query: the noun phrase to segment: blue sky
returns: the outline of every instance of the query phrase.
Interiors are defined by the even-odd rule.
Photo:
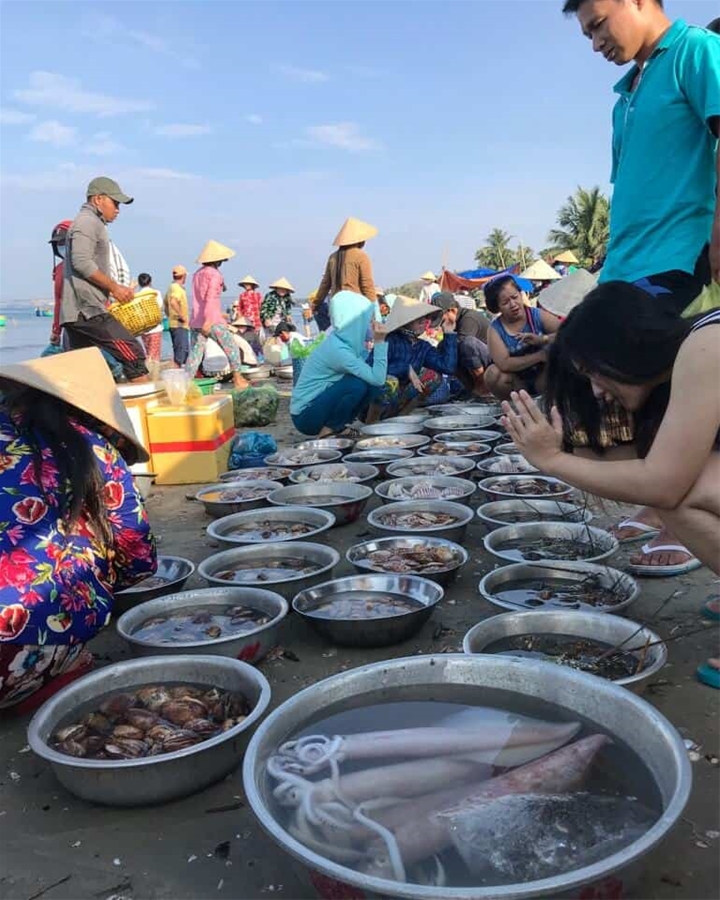
[[[387,285],[412,279],[428,268],[467,268],[491,227],[500,227],[540,250],[559,206],[578,184],[608,188],[611,88],[622,72],[592,53],[575,20],[561,16],[562,0],[385,0],[306,2],[40,2],[2,2],[0,49],[0,300],[50,296],[49,232],[56,221],[76,215],[88,180],[101,173],[115,177],[136,200],[110,228],[134,273],[149,271],[163,288],[175,263],[190,266],[209,237],[232,246],[238,254],[224,269],[228,286],[249,272],[264,284],[285,275],[302,294],[316,286],[339,225],[350,214],[371,222],[381,231],[369,245],[378,284]],[[668,15],[703,25],[717,14],[716,0],[666,0]]]

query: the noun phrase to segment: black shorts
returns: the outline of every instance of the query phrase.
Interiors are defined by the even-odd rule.
[[[659,304],[680,315],[696,298],[711,281],[711,275],[709,257],[709,244],[706,244],[697,259],[694,272],[690,273],[679,270],[671,270],[644,277],[634,282],[635,286],[639,287],[654,296]]]

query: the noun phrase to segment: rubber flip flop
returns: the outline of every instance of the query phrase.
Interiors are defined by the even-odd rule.
[[[679,552],[687,554],[690,558],[683,563],[672,565],[650,565],[629,563],[627,569],[631,574],[648,577],[670,577],[688,573],[701,567],[702,563],[681,544],[674,543],[652,546],[645,544],[641,549],[641,553],[645,556],[659,552]]]
[[[710,604],[715,603],[720,599],[720,595],[716,594],[707,598],[701,609],[701,614],[706,618],[712,621],[719,622],[720,620],[720,612],[717,611],[711,608]]]
[[[660,533],[660,529],[632,519],[626,519],[614,526],[614,534],[620,545],[628,544],[654,537]],[[639,533],[623,539],[617,535],[617,530],[628,528],[638,529]]]
[[[704,663],[696,669],[696,678],[702,683],[716,689],[720,689],[720,671],[707,663]]]

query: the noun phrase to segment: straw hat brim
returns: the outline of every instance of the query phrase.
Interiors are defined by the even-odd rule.
[[[133,446],[137,454],[137,462],[147,462],[150,457],[136,435],[128,413],[124,406],[106,361],[96,346],[12,364],[0,365],[0,377],[28,386],[63,401],[117,432]]]
[[[214,240],[210,240],[206,244],[196,260],[198,264],[224,261],[236,256],[235,252],[226,246]]]
[[[369,240],[378,234],[378,229],[368,223],[353,217],[349,217],[344,223],[334,240],[333,245],[338,247],[349,246]]]
[[[533,263],[524,271],[518,277],[533,281],[554,281],[563,277],[557,272],[547,263],[544,260],[540,259]]]
[[[295,292],[295,288],[292,285],[287,279],[283,277],[268,286],[272,289],[278,289],[278,288],[287,290],[291,292]]]
[[[254,278],[249,275],[242,279],[238,282],[238,286],[242,286],[248,284],[255,286],[259,286],[259,282]]]
[[[247,327],[253,327],[253,323],[248,319],[244,317],[240,317],[230,322],[228,328]]]
[[[574,265],[579,265],[579,261],[575,254],[572,251],[568,250],[557,255],[554,259],[555,262],[557,262]]]
[[[437,280],[437,276],[431,271],[428,271],[420,276],[420,279],[424,281],[429,281],[433,282]]]
[[[387,318],[385,324],[388,331],[394,331],[420,318],[427,317],[435,318],[442,312],[439,308],[404,295],[398,295],[395,299],[390,313]]]

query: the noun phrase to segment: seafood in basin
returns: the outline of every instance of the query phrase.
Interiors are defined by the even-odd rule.
[[[487,445],[474,442],[460,443],[454,442],[450,443],[432,442],[427,449],[427,454],[438,455],[459,456],[484,453],[488,449]]]
[[[631,590],[618,579],[618,583],[605,587],[602,577],[599,573],[592,573],[578,580],[567,577],[549,575],[541,579],[523,578],[507,582],[499,589],[494,591],[493,595],[497,600],[530,609],[550,608],[559,609],[578,609],[587,608],[598,610],[615,606],[625,601]]]
[[[221,570],[213,574],[215,578],[234,583],[248,584],[256,582],[281,581],[316,572],[321,566],[297,558],[290,557],[271,560],[266,563],[255,561],[244,563],[236,563],[233,568]]]
[[[552,494],[568,494],[569,487],[561,482],[526,476],[516,476],[518,477],[495,481],[488,479],[483,485],[484,489],[501,494],[524,496],[538,496]]]
[[[459,467],[451,462],[445,461],[426,460],[421,458],[417,458],[409,461],[405,464],[394,469],[393,473],[394,477],[403,477],[426,476],[436,475],[446,477],[451,477],[456,476],[461,472],[467,471],[466,467]]]
[[[304,610],[305,615],[320,618],[338,620],[367,620],[393,617],[408,614],[425,608],[424,603],[405,596],[396,594],[365,591],[344,591]]]
[[[56,729],[49,741],[51,747],[61,753],[78,758],[96,760],[128,760],[161,755],[196,745],[241,723],[251,711],[251,705],[246,697],[240,693],[190,684],[149,684],[130,692],[114,692],[94,701],[95,705],[78,718]]]
[[[458,517],[451,513],[427,511],[409,512],[377,511],[376,518],[379,524],[390,527],[405,528],[412,530],[422,530],[445,527],[460,521]]]
[[[498,542],[494,549],[498,551],[509,552],[520,561],[559,560],[579,560],[590,559],[602,552],[603,548],[594,542],[591,536],[589,540],[549,537],[533,539],[527,538],[510,539]]]
[[[150,589],[154,589],[162,587],[169,583],[172,580],[156,574],[155,575],[151,575],[143,579],[132,586],[124,589],[122,593],[130,593],[134,591],[144,591]]]
[[[394,500],[437,499],[458,499],[466,494],[462,487],[434,485],[431,479],[412,484],[405,484],[391,481],[387,489],[387,497]]]
[[[243,502],[265,498],[274,490],[274,487],[250,486],[234,487],[236,486],[229,486],[225,488],[202,493],[201,498],[203,502]]]
[[[462,559],[458,553],[446,546],[422,545],[414,545],[405,547],[398,546],[388,550],[379,549],[369,551],[362,555],[356,555],[354,562],[365,561],[373,569],[379,571],[398,574],[412,573],[420,575],[441,572],[461,563]]]
[[[132,633],[133,638],[154,643],[167,644],[192,643],[246,634],[268,623],[272,619],[266,613],[248,606],[235,605],[222,609],[185,609],[166,615],[153,616],[141,623]]]
[[[311,450],[288,450],[280,450],[274,457],[274,462],[281,466],[289,465],[292,466],[298,466],[311,465],[323,462],[327,458],[319,452]]]
[[[360,481],[361,477],[357,473],[351,466],[340,464],[329,464],[325,466],[320,466],[307,472],[298,473],[295,479],[296,483],[304,483],[310,481],[340,481],[356,483]]]
[[[274,520],[257,520],[236,525],[224,531],[222,536],[241,536],[247,540],[259,542],[269,540],[275,541],[287,537],[294,537],[307,534],[316,530],[316,525],[300,522],[283,522]]]

